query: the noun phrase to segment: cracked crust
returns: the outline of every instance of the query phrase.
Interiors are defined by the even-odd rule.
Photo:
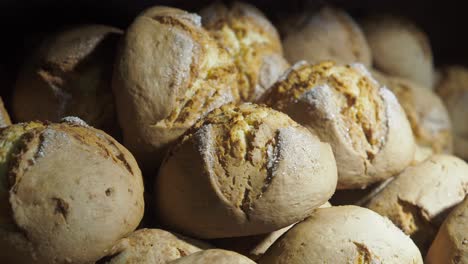
[[[177,260],[167,263],[170,264],[203,264],[207,263],[228,264],[255,264],[255,262],[244,256],[234,252],[225,250],[217,249],[209,249],[192,254],[186,257],[177,259]]]
[[[311,63],[316,63],[325,60],[333,60],[341,64],[357,63],[358,62],[367,66],[371,66],[371,53],[367,42],[362,31],[355,21],[347,14],[342,10],[329,7],[325,7],[314,13],[307,11],[302,14],[283,20],[283,23],[279,26],[283,39],[283,45],[286,59],[291,63],[295,63],[301,60],[306,60]]]
[[[461,66],[450,66],[440,70],[440,79],[437,85],[437,92],[441,97],[445,104],[449,113],[452,123],[454,138],[454,153],[467,161],[468,157],[468,123],[466,118],[468,115],[468,69]]]
[[[438,229],[444,218],[451,208],[462,201],[468,192],[468,165],[460,159],[453,156],[445,155],[436,155],[417,165],[408,168],[394,180],[368,203],[367,207],[390,219],[407,234],[410,235],[423,253],[427,250]]]
[[[112,66],[118,40],[122,34],[121,30],[111,27],[100,25],[87,25],[68,29],[51,36],[46,40],[24,66],[18,78],[14,91],[12,104],[13,114],[17,121],[22,122],[34,120],[47,120],[53,122],[57,122],[62,118],[69,115],[78,116],[94,127],[102,129],[116,136],[120,133],[118,127],[111,85]]]
[[[113,246],[107,254],[107,256],[98,261],[97,264],[163,264],[189,255],[199,251],[208,249],[212,247],[202,242],[191,239],[159,229],[142,229],[134,232],[127,237],[120,240]]]
[[[364,188],[371,184],[382,181],[400,172],[409,165],[413,158],[415,146],[414,140],[408,120],[393,94],[385,88],[378,84],[361,64],[356,64],[340,66],[332,62],[324,62],[312,65],[304,62],[299,62],[287,71],[279,81],[264,95],[260,101],[291,116],[294,120],[308,128],[322,140],[329,143],[333,147],[339,174],[338,189]]]
[[[6,109],[5,109],[3,101],[1,97],[0,98],[0,128],[3,127],[8,126],[12,124],[11,121],[10,117]]]
[[[125,145],[135,154],[143,170],[152,173],[159,165],[167,148],[200,118],[212,110],[239,98],[237,86],[238,72],[233,60],[201,26],[201,18],[197,15],[173,8],[157,6],[147,10],[137,17],[127,30],[117,56],[113,85],[120,124],[123,130]]]
[[[69,117],[66,122],[54,124],[35,122],[17,124],[0,130],[0,212],[0,246],[4,249],[0,255],[0,260],[10,263],[87,263],[96,261],[119,239],[135,229],[143,216],[143,186],[141,174],[135,160],[127,150],[104,132],[82,125],[83,121],[72,123]]]
[[[446,263],[461,264],[468,263],[468,198],[464,198],[466,199],[452,211],[439,230],[437,236],[433,242],[426,258],[426,264],[433,264]]]
[[[244,236],[270,232],[289,225],[306,217],[312,210],[325,202],[333,193],[336,186],[336,167],[330,146],[322,142],[284,114],[265,107],[251,104],[244,104],[237,106],[230,104],[215,110],[195,125],[169,153],[161,168],[155,185],[159,215],[164,223],[184,233],[203,238],[214,238]],[[179,186],[176,190],[172,186]]]
[[[426,89],[432,89],[433,85],[433,74],[434,70],[432,53],[428,37],[424,32],[411,22],[401,18],[389,16],[378,16],[363,21],[362,26],[373,55],[374,66],[384,73],[392,76],[396,76],[413,81],[421,85]]]
[[[453,151],[453,147],[452,124],[448,112],[441,99],[433,92],[411,81],[396,77],[383,77],[381,83],[383,84],[395,94],[404,110],[409,121],[417,144],[422,147],[431,149],[434,154],[442,154],[440,153],[451,154]]]
[[[385,218],[365,208],[354,206],[339,206],[328,208],[318,209],[308,218],[297,224],[271,246],[259,262],[260,264],[283,263],[293,264],[326,263],[344,263],[375,264],[379,263],[398,264],[423,264],[422,257],[416,245],[400,230]]]
[[[261,12],[253,6],[242,2],[235,2],[227,6],[220,2],[216,2],[200,11],[203,21],[203,25],[233,58],[240,74],[239,77],[239,90],[242,101],[254,101],[270,87],[289,66],[288,62],[282,57],[283,53],[280,39],[276,30],[271,23]]]

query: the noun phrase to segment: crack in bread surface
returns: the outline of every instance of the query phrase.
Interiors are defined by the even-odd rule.
[[[9,172],[15,155],[21,151],[21,146],[24,140],[24,137],[29,131],[37,129],[43,129],[44,127],[42,123],[34,122],[29,123],[24,123],[10,126],[1,130],[0,133],[0,201],[0,228],[13,231],[17,228],[13,218],[11,217],[11,209],[9,200],[11,184]]]
[[[205,26],[213,36],[227,51],[234,59],[235,64],[240,74],[238,79],[240,95],[241,99],[245,101],[251,100],[254,94],[259,81],[259,72],[263,61],[264,55],[271,54],[282,54],[282,49],[279,41],[274,36],[270,36],[262,26],[263,26],[260,20],[245,14],[243,9],[239,10],[233,9],[215,14],[215,21],[208,22]],[[213,13],[217,10],[209,10]]]
[[[288,105],[296,103],[303,94],[317,87],[328,85],[334,94],[334,100],[338,109],[340,114],[338,117],[352,144],[355,150],[359,152],[364,157],[371,160],[380,150],[384,143],[387,131],[386,112],[386,108],[383,100],[379,93],[380,88],[376,82],[369,76],[363,73],[351,65],[343,66],[339,66],[332,62],[322,62],[322,63],[311,65],[305,63],[292,68],[285,77],[275,84],[265,98],[265,103],[281,111],[287,109]]]
[[[157,122],[154,126],[167,128],[190,125],[194,124],[199,118],[207,113],[220,104],[230,101],[236,101],[239,96],[236,83],[238,73],[233,61],[229,56],[226,51],[222,50],[207,32],[193,24],[188,23],[188,21],[176,17],[166,16],[156,16],[151,19],[159,23],[178,28],[188,33],[197,44],[193,56],[187,83],[185,90],[177,91],[174,107],[167,117]]]
[[[223,196],[234,206],[243,211],[248,220],[254,202],[261,197],[268,188],[274,177],[274,173],[278,160],[280,146],[277,138],[279,129],[298,125],[282,113],[260,106],[249,104],[237,106],[230,104],[214,111],[196,125],[195,129],[211,125],[214,133],[213,139],[214,151],[214,163],[207,166],[212,166],[217,184]]]

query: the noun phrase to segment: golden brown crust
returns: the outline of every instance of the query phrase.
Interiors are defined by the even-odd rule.
[[[1,180],[0,197],[2,216],[0,220],[0,246],[6,250],[0,257],[18,263],[87,263],[96,261],[119,239],[135,229],[142,218],[144,206],[143,197],[143,186],[141,173],[132,155],[115,140],[103,132],[89,127],[79,118],[68,118],[61,124],[48,124],[36,122],[14,125],[0,130],[0,176]]]
[[[303,13],[283,20],[280,26],[281,33],[283,37],[283,45],[286,57],[291,63],[295,63],[300,60],[306,60],[311,63],[316,63],[325,60],[333,60],[341,64],[357,63],[358,62],[367,66],[371,66],[371,53],[369,47],[362,31],[355,21],[347,14],[342,10],[329,7],[325,7],[316,12],[306,11]]]
[[[25,65],[20,73],[14,90],[12,106],[13,110],[13,116],[20,122],[38,120],[57,122],[65,116],[78,116],[91,125],[104,130],[114,135],[119,135],[119,130],[115,113],[114,100],[111,88],[112,68],[117,42],[123,32],[118,29],[100,25],[87,25],[69,29],[50,36],[40,47]]]
[[[431,246],[431,247],[426,257],[426,263],[431,264],[461,264],[468,263],[468,198],[465,198],[465,200],[453,210],[444,222]]]
[[[450,116],[452,123],[454,138],[454,153],[464,159],[468,159],[468,123],[466,118],[468,115],[468,84],[467,86],[468,78],[468,69],[461,66],[450,66],[442,69],[441,68],[439,81],[437,85],[437,92],[441,97],[444,102]]]
[[[1,97],[0,98],[0,127],[8,126],[12,124],[11,121],[10,117],[6,109],[5,109],[3,101]]]
[[[393,95],[374,80],[363,66],[359,64],[340,66],[332,62],[327,62],[311,65],[304,62],[300,62],[292,67],[264,96],[261,101],[274,108],[284,112],[319,136],[322,140],[332,145],[337,162],[339,177],[338,188],[344,189],[357,188],[362,188],[390,177],[404,169],[412,160],[414,153],[414,141],[409,124],[401,108]],[[404,143],[404,147],[395,145]]]
[[[194,126],[170,152],[162,166],[156,182],[157,210],[164,223],[182,232],[203,238],[215,238],[251,235],[270,232],[294,223],[308,215],[310,211],[324,203],[332,194],[336,185],[336,167],[330,147],[319,140],[284,114],[265,107],[242,103],[240,107],[230,104],[215,110]],[[169,186],[178,186],[176,192]],[[293,173],[296,177],[289,177]]]
[[[387,82],[383,82],[397,97],[401,106],[402,106],[411,125],[412,131],[418,145],[432,149],[433,153],[438,154],[443,153],[450,154],[453,150],[452,126],[448,112],[440,98],[433,92],[420,86],[413,82],[401,78],[393,77],[386,77]]]
[[[468,165],[463,161],[453,156],[443,155],[436,155],[417,165],[408,168],[401,174],[394,179],[389,185],[370,201],[367,207],[376,212],[387,217],[407,234],[410,235],[422,251],[426,251],[435,235],[437,230],[450,208],[462,201],[468,192]]]
[[[170,264],[203,264],[207,263],[228,264],[256,264],[248,258],[237,253],[225,250],[217,249],[210,249],[195,253],[186,257],[178,259],[169,263]]]
[[[163,264],[189,255],[202,250],[208,249],[212,247],[202,242],[191,239],[159,229],[142,229],[132,233],[127,237],[120,240],[111,248],[106,257],[103,258],[96,263],[98,264]]]
[[[290,66],[282,56],[282,48],[278,33],[274,27],[262,13],[262,12],[251,5],[241,2],[235,2],[227,6],[219,2],[217,2],[205,8],[200,13],[203,19],[203,24],[214,37],[228,52],[233,57],[239,72],[239,88],[241,99],[245,101],[254,101]]]
[[[414,24],[409,21],[399,17],[387,16],[378,16],[367,19],[362,23],[363,29],[370,47],[372,51],[374,66],[386,74],[401,77],[415,82],[427,89],[432,89],[433,85],[433,74],[434,70],[433,63],[433,58],[429,40],[425,33]]]
[[[226,103],[238,100],[237,82],[238,74],[232,59],[201,26],[200,16],[177,9],[157,6],[147,10],[137,17],[127,30],[119,52],[116,64],[113,84],[120,123],[124,133],[124,142],[136,156],[144,170],[149,170],[152,174],[158,166],[168,146],[172,143],[200,118],[210,111]]]
[[[262,264],[279,263],[298,264],[321,263],[349,263],[370,264],[374,263],[403,264],[423,264],[421,255],[414,243],[387,219],[367,209],[355,206],[339,206],[328,208],[318,209],[309,217],[296,225],[272,245],[258,263]]]

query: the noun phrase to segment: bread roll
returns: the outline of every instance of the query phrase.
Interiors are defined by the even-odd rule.
[[[195,125],[169,153],[159,172],[155,186],[157,214],[164,224],[182,233],[201,238],[217,238],[256,235],[274,231],[294,223],[306,217],[316,208],[325,203],[335,190],[337,178],[336,165],[330,146],[324,143],[284,114],[268,108],[247,103],[237,106],[230,104],[215,110]]]
[[[132,155],[114,139],[101,131],[89,127],[79,118],[66,118],[61,124],[50,124],[35,122],[23,123],[0,129],[0,248],[0,263],[93,263],[104,255],[106,250],[137,227],[143,215],[143,186],[141,173]]]
[[[464,264],[468,263],[468,198],[465,198],[465,200],[453,210],[444,222],[431,246],[426,259],[426,264],[450,264],[455,263],[460,264]]]
[[[0,127],[3,127],[11,125],[11,120],[7,111],[4,106],[4,104],[2,99],[0,96]]]
[[[367,66],[371,66],[371,53],[369,47],[362,31],[356,23],[344,10],[329,7],[325,7],[317,11],[312,11],[308,10],[300,14],[295,14],[281,21],[279,28],[283,38],[283,46],[286,59],[291,63],[295,63],[301,60],[306,60],[310,63],[316,63],[325,60],[333,60],[340,64],[346,64],[359,62]]]
[[[412,264],[423,264],[422,258],[418,249],[410,239],[387,219],[367,209],[355,206],[340,206],[328,208],[318,209],[309,217],[291,229],[276,242],[272,246],[260,260],[260,264],[282,263],[287,264],[358,263]]]
[[[137,158],[143,170],[152,173],[157,169],[168,147],[200,118],[210,111],[232,101],[237,101],[239,97],[237,88],[238,72],[233,60],[202,27],[201,18],[197,15],[173,8],[157,6],[145,11],[135,19],[126,32],[117,56],[113,83],[119,120],[123,133],[125,144]]]
[[[396,77],[390,77],[386,76],[386,81],[382,83],[394,93],[402,106],[411,125],[417,144],[422,147],[431,149],[433,153],[438,154],[445,153],[450,155],[453,151],[453,145],[452,126],[448,112],[443,102],[434,92],[419,85],[417,83]]]
[[[45,120],[56,122],[66,116],[78,116],[90,125],[104,130],[113,135],[119,135],[119,130],[115,113],[114,100],[111,87],[112,69],[117,43],[123,31],[112,27],[100,25],[83,25],[70,28],[49,36],[26,62],[18,76],[13,95],[12,106],[13,115],[18,122],[38,120]]]
[[[166,263],[189,255],[202,250],[211,248],[210,246],[202,242],[191,239],[159,229],[142,229],[134,232],[127,237],[120,240],[110,250],[107,256],[98,261],[97,264],[126,264],[130,263],[141,264],[166,264]]]
[[[268,249],[273,243],[294,226],[296,224],[292,224],[288,226],[272,232],[270,233],[252,236],[240,237],[229,238],[219,239],[212,241],[216,246],[225,249],[234,251],[246,256],[247,256],[255,261],[259,259]],[[331,203],[327,202],[318,208],[326,208],[331,207]]]
[[[398,176],[383,190],[370,201],[367,207],[382,215],[387,217],[407,234],[411,236],[423,253],[427,250],[438,229],[444,218],[451,208],[462,201],[468,192],[468,165],[462,160],[453,156],[445,155],[436,155],[417,165],[407,168],[403,173]]]
[[[183,258],[178,259],[168,263],[171,264],[204,264],[208,263],[225,264],[254,264],[256,263],[246,257],[234,252],[218,249],[209,249],[211,250],[206,250],[195,253]]]
[[[362,25],[364,32],[372,52],[373,63],[376,68],[386,74],[407,79],[419,84],[423,87],[431,90],[433,86],[433,74],[434,70],[433,63],[433,57],[429,40],[425,33],[414,24],[402,18],[387,16],[378,16],[365,20]]]
[[[278,33],[275,28],[260,10],[249,4],[241,2],[235,2],[229,5],[226,5],[220,2],[216,2],[201,10],[202,21],[204,26],[230,55],[234,57],[234,60],[239,72],[239,87],[241,99],[245,101],[254,101],[270,87],[289,66],[288,62],[283,57],[283,52]]]
[[[452,66],[441,69],[440,79],[437,86],[437,92],[441,97],[447,108],[452,122],[454,138],[454,153],[464,159],[468,161],[468,69],[461,66]]]
[[[295,65],[262,97],[261,102],[287,114],[297,122],[303,125],[319,136],[321,140],[329,143],[332,147],[338,167],[338,189],[353,189],[364,188],[370,185],[384,180],[400,172],[409,165],[414,156],[415,144],[409,123],[402,109],[394,95],[384,87],[378,84],[361,64],[353,64],[345,66],[339,66],[332,62],[323,62],[313,65],[301,62]]]

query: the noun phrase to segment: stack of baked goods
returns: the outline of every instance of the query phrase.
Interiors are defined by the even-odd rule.
[[[400,17],[376,16],[357,22],[343,10],[327,6],[293,14],[275,25],[258,9],[247,3],[235,2],[230,4],[214,3],[194,13],[168,6],[155,6],[142,11],[125,30],[102,25],[73,26],[47,36],[23,65],[8,104],[12,119],[0,103],[0,263],[148,263],[282,263],[286,264],[327,263],[384,263],[389,264],[444,263],[468,263],[468,166],[463,159],[468,159],[468,70],[459,65],[435,69],[429,39],[416,25]]]

